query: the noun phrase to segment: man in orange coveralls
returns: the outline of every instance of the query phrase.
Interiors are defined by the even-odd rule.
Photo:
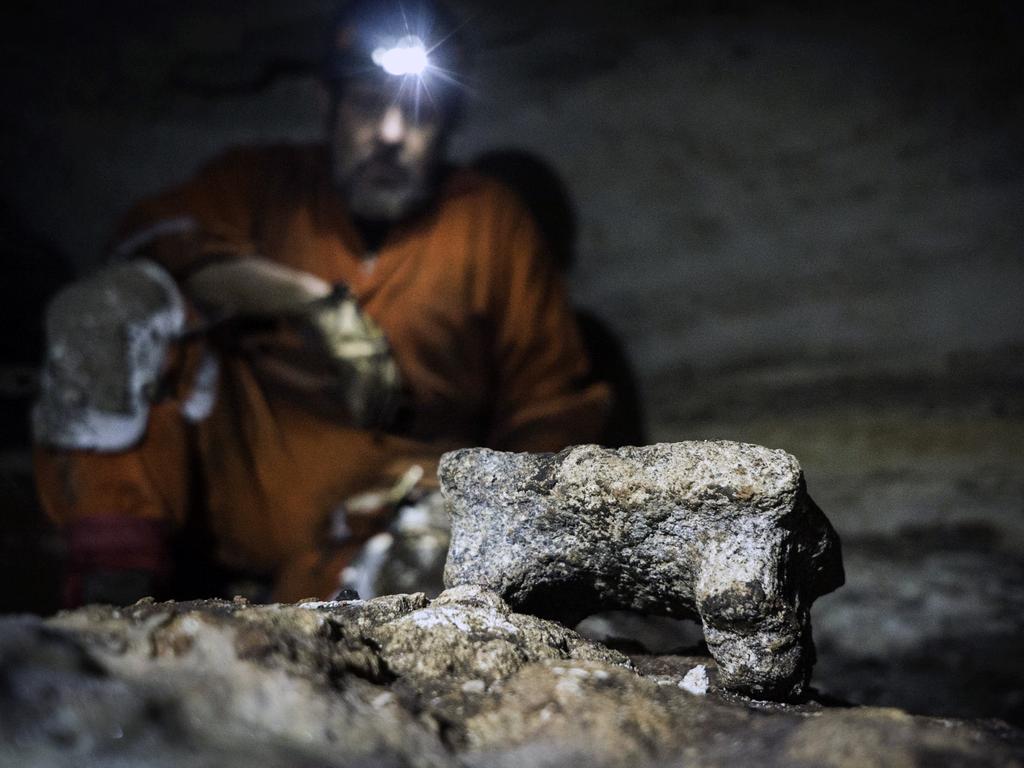
[[[466,444],[542,452],[597,438],[607,405],[606,387],[587,380],[588,366],[560,278],[545,255],[533,222],[509,190],[473,173],[443,166],[444,145],[460,108],[455,78],[464,50],[449,16],[433,4],[415,4],[407,14],[394,0],[364,1],[343,8],[333,29],[326,82],[330,105],[326,144],[236,150],[211,163],[195,179],[138,207],[127,219],[112,266],[63,290],[47,309],[48,348],[41,395],[33,411],[38,486],[45,509],[66,533],[68,554],[65,602],[122,601],[168,590],[169,577],[184,567],[170,555],[172,537],[207,535],[220,565],[270,579],[275,601],[329,595],[337,588],[339,571],[387,518],[379,512],[407,498],[413,483],[430,490],[440,453]]]

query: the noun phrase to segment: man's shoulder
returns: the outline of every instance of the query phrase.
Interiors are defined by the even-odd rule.
[[[447,170],[442,193],[442,198],[446,205],[470,211],[475,215],[487,212],[506,214],[512,212],[522,212],[523,204],[517,193],[497,179],[471,167],[452,167]]]

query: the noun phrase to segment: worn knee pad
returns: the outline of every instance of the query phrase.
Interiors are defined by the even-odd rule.
[[[47,348],[41,379],[40,394],[32,413],[33,432],[36,442],[63,449],[117,451],[129,448],[143,436],[147,423],[150,403],[165,363],[169,344],[184,331],[185,304],[171,276],[154,262],[137,260],[108,267],[63,289],[48,305],[45,322]]]

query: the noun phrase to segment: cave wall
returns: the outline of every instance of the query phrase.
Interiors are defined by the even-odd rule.
[[[1024,194],[1021,17],[1014,4],[941,3],[923,14],[915,4],[790,4],[641,2],[625,4],[527,2],[507,8],[496,3],[462,2],[478,57],[468,81],[469,116],[452,149],[463,160],[489,149],[515,147],[534,153],[563,178],[576,208],[578,235],[572,285],[578,302],[596,311],[626,341],[645,392],[656,397],[685,379],[705,380],[741,369],[813,382],[867,371],[940,373],[966,354],[1006,369],[1007,355],[1019,362],[1024,334],[1021,198]],[[187,176],[203,161],[232,144],[315,138],[322,125],[314,68],[329,2],[245,3],[99,2],[22,10],[6,28],[5,109],[1,197],[31,229],[55,244],[80,271],[98,263],[117,218],[131,201]],[[648,409],[655,424],[672,417],[655,400]]]

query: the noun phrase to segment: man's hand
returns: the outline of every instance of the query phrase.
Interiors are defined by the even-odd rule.
[[[336,289],[319,277],[260,258],[246,258],[213,264],[200,270],[187,280],[185,288],[188,296],[213,315],[212,324],[243,317],[285,318],[298,319],[299,327],[311,330],[315,340],[312,346],[283,346],[273,350],[258,346],[261,368],[294,389],[312,393],[330,392],[334,398],[344,403],[353,424],[360,427],[381,427],[391,423],[398,405],[401,384],[398,370],[383,332],[342,286]]]
[[[254,257],[211,264],[192,275],[185,283],[186,294],[203,308],[211,312],[219,319],[241,316],[277,316],[300,315],[309,313],[317,300],[326,298],[332,291],[331,285],[317,276],[264,259]]]

